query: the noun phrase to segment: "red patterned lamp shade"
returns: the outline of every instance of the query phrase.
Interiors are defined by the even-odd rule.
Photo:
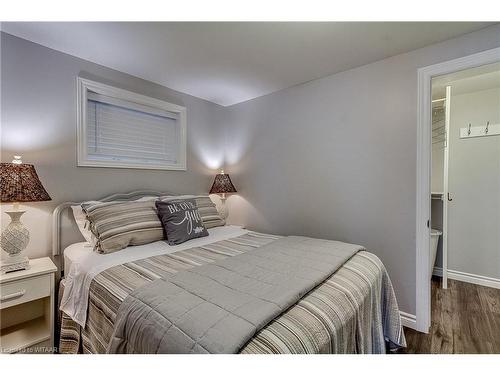
[[[233,193],[237,192],[228,174],[225,174],[223,170],[220,173],[216,175],[212,186],[210,190],[209,194],[218,194]]]
[[[35,169],[33,165],[29,164],[0,163],[0,178],[1,202],[24,202],[45,201],[52,200],[44,188],[38,177]]]

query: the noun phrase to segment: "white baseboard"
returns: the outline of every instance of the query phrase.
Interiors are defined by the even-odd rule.
[[[448,270],[448,278],[451,279],[470,283],[479,285],[493,288],[500,289],[500,279],[493,278],[485,276],[478,275],[452,270]],[[434,267],[433,274],[437,276],[442,276],[442,267]]]
[[[416,330],[416,316],[412,314],[407,313],[402,311],[400,311],[401,322],[403,326]]]

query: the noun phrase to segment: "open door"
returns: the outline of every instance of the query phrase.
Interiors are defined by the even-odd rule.
[[[443,184],[443,208],[442,231],[442,288],[447,290],[448,278],[447,266],[448,256],[448,204],[452,199],[449,190],[449,153],[450,141],[449,143],[450,127],[451,101],[451,86],[446,86],[445,107],[445,131],[444,154]]]

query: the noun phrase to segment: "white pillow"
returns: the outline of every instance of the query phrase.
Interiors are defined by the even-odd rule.
[[[79,230],[84,238],[88,243],[93,245],[95,242],[94,236],[90,230],[88,223],[86,224],[87,221],[86,216],[80,204],[75,206],[71,206],[73,213],[74,218]],[[155,200],[159,197],[153,196],[146,196],[140,198],[136,200],[141,202],[146,201]],[[98,201],[87,201],[83,203],[90,204],[95,204],[100,202]]]
[[[92,239],[93,235],[87,223],[87,228],[86,226],[86,215],[80,205],[74,205],[76,206],[71,206],[73,213],[74,218],[79,230],[80,231],[82,235],[89,244],[90,244],[94,243]],[[85,202],[88,203],[92,203],[90,202]],[[96,201],[91,201],[94,202]]]

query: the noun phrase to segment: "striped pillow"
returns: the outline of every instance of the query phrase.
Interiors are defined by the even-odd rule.
[[[90,229],[97,240],[93,249],[101,253],[109,253],[123,249],[128,246],[141,245],[161,240],[164,238],[163,233],[163,228],[156,211],[154,199],[149,201],[141,201],[123,202],[118,201],[110,202],[86,203],[82,204],[82,208],[85,213],[90,224]]]
[[[201,217],[204,225],[207,229],[220,226],[224,226],[226,224],[224,219],[220,215],[215,205],[212,201],[209,196],[182,195],[180,196],[166,196],[160,197],[160,200],[166,202],[173,200],[186,199],[194,199]]]
[[[75,205],[71,207],[76,224],[82,235],[88,243],[94,245],[96,240],[92,233],[88,227],[87,221],[88,221],[85,213],[82,208],[82,204],[88,204],[86,205],[92,204],[103,203],[100,201],[86,201],[81,204]],[[134,201],[155,201],[159,198],[156,196],[144,196]]]

